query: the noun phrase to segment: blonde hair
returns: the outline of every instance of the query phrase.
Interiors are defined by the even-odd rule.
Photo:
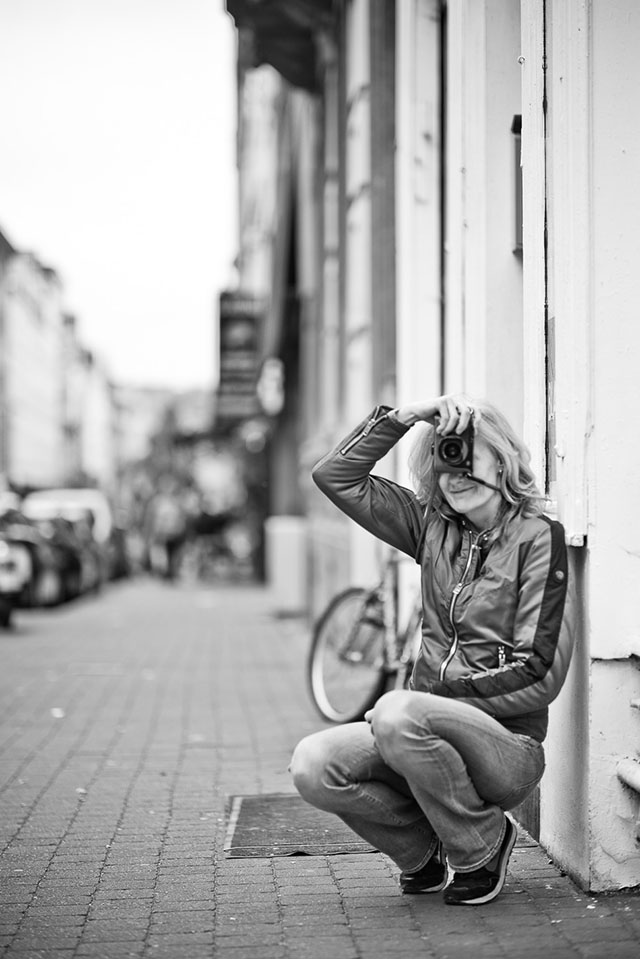
[[[497,459],[499,466],[498,484],[503,501],[498,525],[500,530],[515,516],[525,518],[541,514],[544,507],[544,498],[538,488],[530,463],[530,453],[500,410],[485,400],[469,400],[470,404],[479,414],[475,423],[475,436],[483,440]],[[434,470],[433,449],[435,438],[435,426],[424,422],[409,458],[409,470],[419,500],[425,505],[433,495],[433,505],[446,515],[456,515],[446,502],[439,489],[437,475]]]

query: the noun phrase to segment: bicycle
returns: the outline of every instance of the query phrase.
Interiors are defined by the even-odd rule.
[[[315,623],[307,663],[307,678],[311,697],[316,708],[323,718],[335,723],[345,723],[361,719],[385,690],[396,688],[406,688],[411,674],[419,646],[422,614],[419,594],[413,601],[405,625],[398,630],[397,571],[400,556],[390,552],[384,564],[380,582],[372,588],[354,586],[346,588],[334,597]]]

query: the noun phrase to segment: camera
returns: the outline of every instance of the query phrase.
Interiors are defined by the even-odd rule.
[[[434,468],[436,472],[457,473],[473,473],[473,439],[474,433],[473,424],[471,420],[464,431],[460,434],[453,433],[442,436],[437,436],[433,447],[434,459]]]

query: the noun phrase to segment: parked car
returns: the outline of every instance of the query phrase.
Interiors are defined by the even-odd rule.
[[[88,510],[86,515],[74,520],[60,520],[67,523],[80,554],[81,564],[81,593],[90,591],[98,592],[109,574],[108,563],[104,562],[103,550],[96,540],[93,531],[93,524]]]
[[[107,498],[102,491],[92,488],[53,488],[32,492],[22,500],[22,511],[31,520],[43,520],[61,517],[77,525],[87,522],[96,546],[96,555],[100,556],[101,582],[125,574],[128,569],[124,548],[125,540],[121,530],[116,527],[111,507]]]
[[[7,572],[16,571],[16,567],[20,571],[21,587],[13,596],[11,603],[11,610],[7,612],[5,603],[5,616],[8,623],[14,607],[50,606],[62,602],[66,593],[66,585],[61,552],[55,548],[55,544],[47,540],[39,529],[18,510],[9,509],[0,513],[0,536],[9,550]]]
[[[84,566],[84,548],[71,522],[60,516],[56,516],[49,519],[30,520],[32,524],[39,532],[51,549],[55,558],[56,567],[60,571],[61,579],[61,601],[71,600],[77,597],[86,590]]]

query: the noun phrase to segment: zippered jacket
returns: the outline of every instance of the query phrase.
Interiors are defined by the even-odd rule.
[[[434,509],[424,531],[424,507],[413,491],[371,472],[377,463],[410,428],[398,421],[387,407],[380,406],[313,468],[312,477],[318,486],[339,509],[378,538],[414,558],[420,564],[423,613],[422,642],[411,680],[412,689],[462,700],[490,714],[511,731],[543,741],[547,731],[548,707],[562,687],[569,665],[573,643],[575,602],[570,582],[563,525],[544,516],[511,519],[501,536],[485,552],[482,535],[471,530],[462,517],[451,518]]]

